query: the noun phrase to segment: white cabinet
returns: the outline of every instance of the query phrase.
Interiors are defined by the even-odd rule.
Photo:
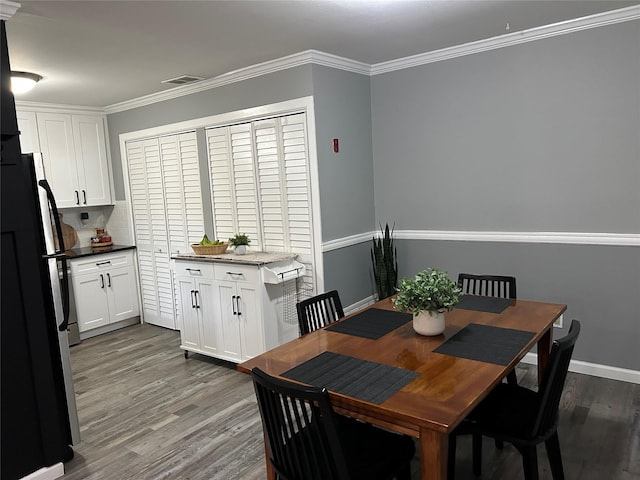
[[[259,266],[177,260],[175,264],[176,280],[179,287],[180,307],[182,317],[181,346],[186,352],[191,351],[235,362],[240,362],[258,355],[276,345],[266,341],[266,329],[271,327],[265,320],[263,313],[264,292]]]
[[[258,267],[219,263],[214,265],[216,292],[219,300],[217,315],[221,324],[221,355],[226,359],[240,362],[265,352],[265,347],[262,316],[259,294],[260,290],[260,273]]]
[[[37,131],[45,168],[45,175],[51,186],[59,208],[104,205],[112,203],[108,165],[104,122],[102,117],[97,115],[76,115],[60,113],[36,112]]]
[[[179,300],[179,307],[182,317],[181,340],[181,346],[185,351],[185,358],[188,351],[196,352],[212,356],[218,356],[221,335],[218,322],[215,321],[214,316],[216,311],[215,302],[216,294],[214,286],[213,271],[213,265],[188,262],[176,262],[176,282]]]
[[[132,251],[124,251],[118,253],[95,255],[71,261],[72,282],[75,296],[79,330],[83,332],[123,321],[139,315],[139,309],[136,277],[134,268]]]
[[[26,153],[41,152],[38,138],[38,134],[36,118],[36,113],[29,111],[16,111],[18,127],[20,134],[21,153]]]

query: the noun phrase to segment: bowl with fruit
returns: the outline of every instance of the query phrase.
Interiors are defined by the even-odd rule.
[[[229,244],[227,242],[223,242],[219,240],[215,240],[211,241],[205,233],[203,239],[199,243],[195,244],[191,244],[193,251],[198,255],[219,255],[225,253]]]

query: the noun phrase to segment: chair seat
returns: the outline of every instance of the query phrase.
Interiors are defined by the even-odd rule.
[[[476,429],[480,429],[487,436],[497,437],[526,438],[531,437],[537,412],[540,406],[540,401],[538,393],[529,389],[516,385],[500,383],[494,388],[483,402],[479,404],[477,408],[472,411],[466,421],[471,422]]]
[[[340,441],[345,453],[345,457],[351,480],[360,479],[364,480],[375,479],[392,479],[397,472],[398,463],[409,463],[415,454],[415,446],[412,438],[392,433],[362,422],[336,414],[337,429]]]

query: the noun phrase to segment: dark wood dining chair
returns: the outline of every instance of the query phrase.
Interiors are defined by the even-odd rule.
[[[333,290],[301,301],[296,305],[297,311],[300,334],[301,336],[323,327],[345,316],[337,290]]]
[[[327,389],[302,385],[270,376],[258,368],[254,368],[251,373],[263,426],[269,459],[278,479],[287,480],[353,480],[357,479],[384,480],[395,478],[399,480],[411,480],[410,462],[415,452],[415,445],[410,437],[389,432],[351,418],[334,414]]]
[[[464,273],[460,273],[458,277],[458,284],[462,290],[462,294],[476,295],[494,297],[516,299],[516,278],[512,276],[480,275]],[[506,376],[508,384],[517,384],[517,377],[514,368]]]
[[[500,383],[489,394],[450,435],[449,442],[448,479],[453,480],[455,473],[455,453],[457,436],[464,434],[472,434],[473,470],[478,477],[481,473],[482,447],[482,435],[513,444],[522,455],[525,480],[538,480],[537,444],[544,442],[546,447],[552,474],[553,480],[564,480],[564,474],[557,430],[559,404],[573,350],[580,332],[580,321],[573,320],[567,335],[561,339],[554,341],[550,355],[549,362],[544,371],[542,381],[537,392],[517,385]]]

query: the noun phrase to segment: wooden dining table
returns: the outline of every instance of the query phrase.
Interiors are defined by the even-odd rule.
[[[288,379],[282,375],[327,351],[414,372],[415,378],[380,403],[364,400],[355,396],[329,390],[330,398],[336,412],[419,439],[421,478],[425,480],[447,479],[448,435],[533,347],[537,344],[538,372],[539,379],[548,361],[551,346],[553,325],[566,309],[566,305],[513,299],[502,312],[496,313],[458,308],[446,313],[446,328],[443,334],[435,336],[424,336],[414,333],[411,320],[377,339],[367,338],[333,331],[325,327],[277,347],[238,365],[238,370],[247,374],[256,366],[271,375]],[[530,337],[517,351],[512,360],[504,365],[434,352],[439,347],[470,324],[482,325],[529,332]],[[390,297],[367,308],[394,311],[392,301]],[[267,477],[272,480],[275,476],[267,455]],[[343,322],[362,312],[357,312],[339,321]]]

